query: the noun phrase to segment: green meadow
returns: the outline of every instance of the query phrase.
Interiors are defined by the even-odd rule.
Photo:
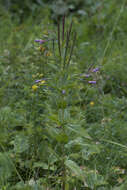
[[[24,0],[20,1],[12,0],[0,0],[0,190],[127,190],[127,4],[126,0],[101,0],[55,0]]]

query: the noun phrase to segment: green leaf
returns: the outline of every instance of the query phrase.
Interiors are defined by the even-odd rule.
[[[122,147],[120,148],[124,148],[127,149],[127,146],[120,143],[119,143],[112,141],[104,139],[101,139],[102,141],[107,142],[111,144],[112,144]]]
[[[67,128],[72,131],[81,136],[88,139],[92,139],[87,132],[87,131],[80,126],[78,125],[72,125],[72,124],[67,127]]]
[[[84,176],[82,170],[80,168],[74,161],[70,160],[66,160],[65,163],[66,167],[71,171],[72,175],[76,176],[77,177],[82,180],[84,180]]]
[[[68,137],[65,133],[61,132],[63,133],[59,133],[59,135],[57,135],[56,140],[61,143],[67,143],[68,141]]]
[[[11,161],[10,161],[8,153],[4,152],[6,153],[0,153],[0,183],[1,181],[1,180],[5,180],[9,178],[10,177],[13,170],[13,167]]]
[[[100,145],[98,145],[90,143],[89,144],[84,142],[84,139],[79,137],[80,138],[77,138],[73,140],[69,141],[70,142],[66,144],[65,147],[65,148],[70,149],[78,146],[79,147],[78,152],[80,151],[83,158],[88,160],[91,155],[95,154],[99,154],[100,152]]]
[[[17,153],[21,153],[27,150],[28,150],[29,146],[28,137],[22,134],[21,135],[17,135],[16,134],[15,139],[10,143],[14,145],[14,151]]]
[[[113,190],[126,190],[127,188],[127,179],[123,184],[117,187],[114,187]]]
[[[49,167],[49,165],[43,162],[35,162],[33,167],[36,168],[41,168],[45,170],[50,170],[54,171],[55,167],[53,166]]]
[[[66,183],[65,186],[65,190],[70,190],[69,183]]]
[[[104,177],[98,174],[93,170],[94,171],[90,170],[92,171],[88,171],[86,174],[86,171],[84,175],[85,175],[86,182],[88,187],[92,189],[96,189],[95,188],[103,185],[107,185],[108,184],[104,179]]]
[[[46,126],[46,130],[49,136],[50,136],[54,139],[56,140],[56,139],[59,134],[59,130],[52,126]]]

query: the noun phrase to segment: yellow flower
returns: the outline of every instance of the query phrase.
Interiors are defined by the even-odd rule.
[[[48,35],[48,31],[46,30],[44,30],[43,34],[46,35]]]
[[[43,52],[44,52],[46,48],[42,46],[41,45],[38,49]]]
[[[44,75],[42,74],[38,75],[41,77]]]
[[[32,75],[32,78],[35,78],[36,76],[37,75]]]
[[[46,54],[46,56],[52,56],[52,54],[49,50]]]
[[[38,86],[37,85],[33,85],[32,88],[34,91],[37,90]]]
[[[43,85],[45,82],[45,80],[43,80],[38,84]]]
[[[91,106],[94,106],[95,103],[92,101],[90,103]]]

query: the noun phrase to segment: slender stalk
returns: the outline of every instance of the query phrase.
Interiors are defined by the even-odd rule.
[[[65,52],[64,57],[63,68],[65,68],[66,60],[66,58],[68,50],[70,38],[71,35],[72,25],[73,22],[71,22],[69,29],[69,31],[67,31],[66,42]]]
[[[64,42],[64,35],[65,23],[65,14],[63,17],[63,28],[62,39]]]
[[[56,58],[55,49],[55,43],[53,38],[52,42],[53,52],[54,57]]]
[[[63,170],[62,179],[63,177],[62,182],[62,190],[65,190],[66,180],[66,171],[64,161],[64,157],[63,160]]]
[[[69,59],[67,65],[68,68],[72,55],[75,44],[76,38],[76,31],[74,34],[73,43],[71,47],[71,49]]]
[[[70,37],[70,36],[72,28],[73,21],[72,20],[69,28],[69,39]]]
[[[67,30],[66,43],[65,52],[64,57],[63,68],[65,68],[66,60],[67,52],[69,43],[68,42],[69,37],[67,36],[69,36],[69,32]]]
[[[89,73],[95,64],[95,62],[91,64],[88,69],[88,71]]]
[[[61,58],[61,46],[60,43],[61,45],[60,40],[60,22],[58,20],[58,44],[59,54]]]
[[[62,157],[63,155],[62,162],[62,190],[65,190],[66,186],[66,170],[65,161],[66,157],[64,156],[66,156],[65,147],[65,143],[63,143],[61,149],[62,147],[62,154],[63,152]],[[64,111],[66,108],[65,109],[63,104],[62,109],[62,122],[64,122]],[[62,130],[63,134],[66,133],[64,124],[62,127]],[[64,99],[64,97],[62,96],[63,101]]]

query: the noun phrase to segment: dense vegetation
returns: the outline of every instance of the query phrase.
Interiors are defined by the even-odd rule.
[[[75,0],[65,1],[59,0],[55,1],[27,0],[18,1],[14,0],[1,0],[0,5],[0,104],[0,190],[106,190],[127,190],[127,77],[127,26],[126,22],[127,18],[127,4],[125,0],[121,1],[93,0]]]

